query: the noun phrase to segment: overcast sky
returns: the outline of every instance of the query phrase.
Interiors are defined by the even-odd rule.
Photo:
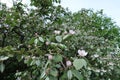
[[[63,7],[67,8],[68,7],[70,11],[75,12],[81,9],[82,8],[87,8],[87,9],[91,8],[95,10],[98,10],[103,9],[105,14],[109,17],[111,17],[116,23],[117,21],[117,23],[120,27],[120,0],[62,0],[61,3]],[[0,0],[2,2],[8,3],[7,4],[8,6],[12,6],[12,0]],[[23,3],[29,3],[29,0],[23,0]]]

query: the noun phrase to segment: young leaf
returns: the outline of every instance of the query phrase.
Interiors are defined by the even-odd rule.
[[[64,36],[63,39],[64,40],[68,40],[71,36],[72,35],[68,34]]]
[[[57,43],[51,42],[51,46],[53,47],[57,47],[59,45]]]
[[[44,39],[41,37],[39,37],[39,40],[42,42],[44,42]]]
[[[6,66],[2,63],[0,63],[0,72],[2,73],[4,71],[5,67]]]
[[[63,44],[59,44],[58,46],[62,49],[66,49],[68,47]]]
[[[60,36],[56,36],[55,38],[57,42],[62,42],[62,37]]]
[[[36,60],[36,65],[39,66],[40,64],[40,60]]]
[[[57,55],[54,57],[54,61],[57,62],[61,62],[62,60],[62,55]]]
[[[34,42],[36,46],[38,42],[38,39],[35,39]]]

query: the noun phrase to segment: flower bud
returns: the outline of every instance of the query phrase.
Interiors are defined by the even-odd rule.
[[[52,60],[53,58],[53,56],[49,54],[48,57],[49,60]]]
[[[47,45],[48,45],[51,43],[49,42],[44,43]]]
[[[28,48],[31,48],[31,45],[28,45]]]
[[[35,36],[38,37],[38,33],[35,33]]]
[[[69,67],[72,65],[72,62],[68,60],[67,62],[66,60],[66,66]]]

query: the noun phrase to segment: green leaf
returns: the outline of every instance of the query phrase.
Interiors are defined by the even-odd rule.
[[[36,60],[36,65],[39,66],[40,64],[40,60]]]
[[[86,67],[87,64],[85,60],[83,59],[75,59],[73,63],[73,67],[74,66],[76,70],[78,70],[82,68],[84,65]]]
[[[83,78],[80,72],[76,70],[71,70],[73,75],[79,80],[83,80]]]
[[[51,42],[51,46],[54,47],[58,46],[58,44],[53,42]]]
[[[25,52],[25,48],[21,48],[21,53],[24,53]]]
[[[62,42],[62,37],[60,36],[56,36],[55,38],[57,42]]]
[[[50,80],[49,77],[45,77],[47,78],[44,80]]]
[[[68,47],[63,44],[58,44],[59,47],[63,49],[66,49]]]
[[[30,64],[31,66],[36,64],[36,61],[34,60],[32,60]]]
[[[31,38],[28,43],[31,44],[33,44],[35,39],[36,38]]]
[[[68,79],[67,76],[67,71],[65,70],[64,69],[63,74],[61,77],[61,80],[67,80]]]
[[[64,36],[63,39],[64,40],[66,40],[70,38],[71,36],[72,35],[68,34]]]
[[[0,72],[2,73],[4,71],[5,67],[6,66],[2,63],[0,63]]]
[[[34,42],[35,45],[37,45],[38,41],[38,39],[35,39]]]
[[[42,42],[44,42],[44,39],[41,37],[39,37],[39,40]]]
[[[45,71],[43,71],[40,77],[40,79],[44,78],[46,74]]]
[[[23,60],[23,56],[19,55],[18,56],[17,54],[16,59],[19,61]]]
[[[70,70],[68,70],[67,75],[68,79],[71,80],[72,78],[72,71]]]
[[[56,69],[52,69],[51,71],[50,69],[50,74],[55,77],[59,76],[58,75],[58,71]]]
[[[59,55],[54,56],[54,61],[57,62],[61,62],[63,58],[62,59],[62,55],[59,54]]]

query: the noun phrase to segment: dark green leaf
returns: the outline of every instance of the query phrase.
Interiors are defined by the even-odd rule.
[[[83,78],[79,71],[75,70],[72,70],[72,74],[79,80],[83,80]]]
[[[28,43],[31,44],[33,44],[35,39],[36,38],[31,38]]]

